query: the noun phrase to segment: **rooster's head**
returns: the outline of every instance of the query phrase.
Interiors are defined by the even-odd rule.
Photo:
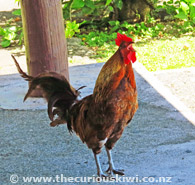
[[[130,60],[131,61],[134,63],[136,60],[135,50],[133,49],[132,44],[134,43],[132,39],[132,38],[126,36],[125,34],[123,35],[119,33],[117,33],[117,38],[115,40],[117,46],[118,44],[120,52],[125,63],[125,64],[129,64]]]

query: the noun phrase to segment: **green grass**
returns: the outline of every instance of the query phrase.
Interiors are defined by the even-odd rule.
[[[171,69],[176,69],[184,67],[195,67],[195,54],[194,50],[195,46],[195,37],[191,36],[185,36],[180,38],[155,40],[147,41],[143,43],[139,42],[135,44],[135,48],[137,51],[137,55],[138,61],[142,63],[147,69],[147,70],[152,71]]]
[[[145,66],[148,71],[155,71],[171,69],[177,69],[185,67],[195,67],[195,54],[194,50],[195,46],[195,37],[193,36],[184,36],[180,38],[162,39],[164,38],[160,39],[147,40],[142,42],[141,39],[134,44],[134,47],[136,51],[137,59],[137,60]],[[97,62],[106,62],[109,58],[117,49],[117,47],[112,45],[108,45],[101,47],[96,51],[97,53],[96,57],[98,56]]]
[[[118,30],[113,32],[111,31],[92,31],[88,34],[82,34],[78,36],[83,40],[83,44],[88,46],[96,51],[96,56],[92,56],[99,62],[106,62],[109,57],[115,52],[117,48],[114,41],[117,32],[124,33],[133,38],[135,42],[134,47],[137,52],[137,57],[138,61],[142,63],[149,71],[153,71],[171,69],[176,69],[184,67],[190,67],[195,66],[195,54],[194,50],[195,46],[195,32],[194,23],[187,21],[180,21],[161,22],[159,23],[153,19],[154,23],[150,22],[144,23],[143,22],[134,24],[132,25],[127,23],[119,24]]]

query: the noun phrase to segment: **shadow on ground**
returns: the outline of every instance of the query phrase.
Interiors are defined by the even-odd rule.
[[[30,110],[13,110],[17,108],[23,109],[21,103],[24,95],[27,89],[27,83],[23,81],[18,74],[4,76],[0,76],[1,99],[6,98],[5,94],[7,94],[8,101],[17,101],[12,103],[12,110],[0,109],[0,136],[1,140],[0,147],[0,160],[1,164],[0,169],[0,177],[2,184],[10,184],[10,175],[17,174],[19,178],[19,184],[26,184],[22,178],[27,177],[53,177],[52,184],[56,184],[56,175],[67,177],[90,177],[96,174],[96,168],[92,153],[80,140],[77,136],[69,134],[65,125],[54,128],[49,127],[49,121],[46,110],[42,107],[37,110],[37,102],[35,102],[36,106],[36,110],[32,110],[34,106]],[[182,185],[187,184],[192,184],[195,180],[194,174],[195,168],[194,164],[195,144],[195,128],[189,121],[143,78],[143,75],[136,72],[136,79],[139,97],[139,108],[131,123],[126,128],[122,137],[113,150],[113,156],[116,166],[125,169],[125,177],[137,177],[140,181],[135,184],[163,184],[158,182],[159,177],[165,177],[165,179],[171,181],[171,183],[165,182],[164,184]],[[85,96],[92,93],[97,76],[103,64],[93,64],[91,65],[76,66],[70,68],[70,77],[72,85],[76,88],[86,84],[88,86],[82,90],[82,95]],[[104,169],[107,169],[107,158],[104,149],[100,159]],[[141,181],[142,177],[153,177],[156,181],[152,183],[145,183]],[[29,105],[32,105],[34,100],[30,100]],[[127,184],[119,181],[117,184]],[[84,182],[78,184],[87,184]],[[111,183],[102,183],[106,185]],[[68,184],[67,182],[62,184]],[[91,182],[89,184],[95,184]]]

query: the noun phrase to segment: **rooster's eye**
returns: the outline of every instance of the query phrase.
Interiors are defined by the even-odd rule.
[[[123,49],[127,47],[128,45],[128,43],[124,42],[123,42],[120,47],[122,48],[120,49]]]

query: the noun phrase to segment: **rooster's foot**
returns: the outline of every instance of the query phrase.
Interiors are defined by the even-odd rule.
[[[117,174],[122,176],[126,175],[124,173],[124,169],[112,169],[111,171],[110,166],[106,172],[109,174]]]

